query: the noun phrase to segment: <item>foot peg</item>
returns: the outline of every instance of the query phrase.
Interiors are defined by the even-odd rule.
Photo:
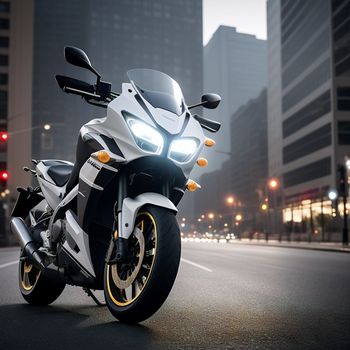
[[[45,247],[41,247],[37,250],[45,254],[50,257],[56,257],[56,253],[53,251]]]

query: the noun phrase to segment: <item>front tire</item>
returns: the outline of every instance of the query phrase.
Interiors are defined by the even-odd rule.
[[[174,213],[164,208],[149,205],[145,207],[138,213],[135,224],[135,229],[129,240],[134,248],[135,258],[128,264],[105,265],[104,280],[104,288],[106,303],[113,316],[123,322],[130,323],[138,323],[148,318],[158,310],[167,298],[174,283],[177,273],[180,260],[181,250],[180,230]]]

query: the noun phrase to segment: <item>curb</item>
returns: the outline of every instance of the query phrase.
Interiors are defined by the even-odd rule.
[[[308,250],[321,251],[333,252],[350,253],[350,246],[349,248],[345,247],[326,247],[322,246],[318,247],[317,246],[295,245],[288,245],[284,243],[267,243],[249,242],[245,242],[239,241],[241,242],[234,241],[236,242],[232,242],[232,244],[251,245],[258,246],[277,247],[281,248],[298,249]]]

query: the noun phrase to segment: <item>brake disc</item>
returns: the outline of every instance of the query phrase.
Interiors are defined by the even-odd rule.
[[[133,232],[134,237],[136,238],[139,244],[139,248],[138,261],[132,272],[128,276],[125,280],[121,278],[119,274],[120,272],[120,264],[115,264],[111,266],[111,268],[112,278],[115,285],[120,289],[125,289],[129,287],[135,280],[135,279],[139,272],[143,262],[145,247],[145,242],[144,237],[142,231],[138,228],[136,226]]]

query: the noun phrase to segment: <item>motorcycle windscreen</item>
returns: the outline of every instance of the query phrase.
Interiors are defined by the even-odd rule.
[[[164,73],[150,69],[134,69],[128,71],[127,75],[130,81],[133,83],[139,94],[155,108],[160,108],[174,113],[179,116],[182,115],[185,109],[185,104],[183,95],[179,84],[169,76]]]

